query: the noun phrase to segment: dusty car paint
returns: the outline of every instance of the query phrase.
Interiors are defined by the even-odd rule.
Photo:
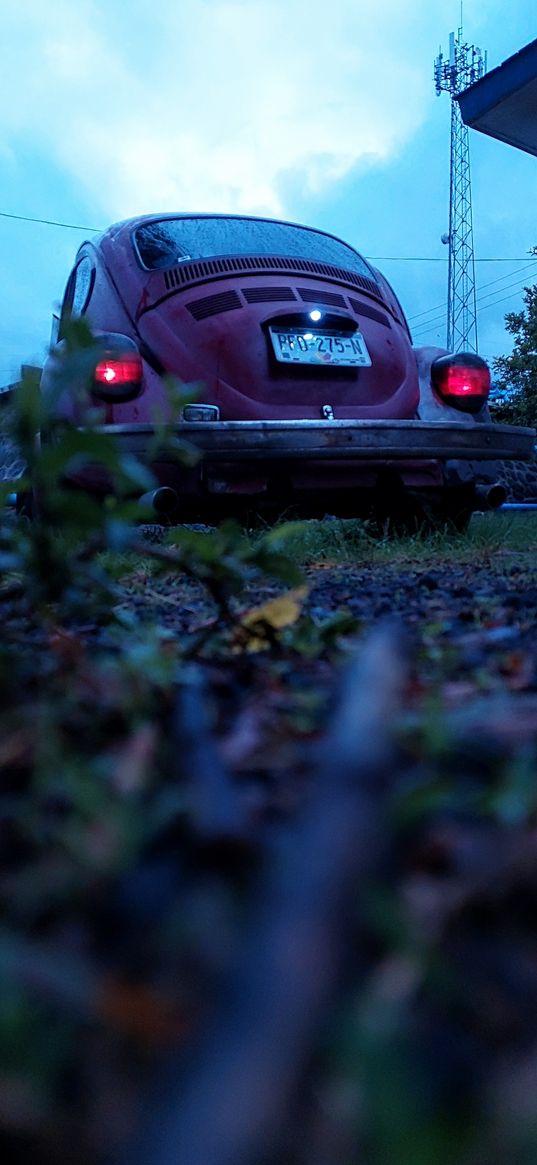
[[[85,314],[95,332],[127,337],[143,358],[143,378],[130,400],[106,397],[104,423],[126,446],[144,456],[156,414],[176,424],[178,433],[187,432],[201,454],[196,467],[182,467],[158,458],[151,463],[158,481],[175,489],[180,504],[248,497],[339,512],[366,512],[378,487],[382,493],[410,490],[436,503],[464,493],[464,510],[470,514],[476,479],[457,460],[531,456],[531,437],[492,426],[486,404],[472,417],[444,403],[431,385],[431,365],[444,349],[414,349],[400,303],[384,277],[346,244],[325,233],[268,220],[231,216],[149,216],[113,225],[96,240],[82,244],[63,304],[59,347],[52,353],[42,375],[43,392],[52,391],[62,354],[61,328],[69,313]],[[192,428],[171,413],[164,375],[197,387],[198,402],[218,410],[218,421]],[[276,359],[271,327],[305,335],[314,326],[319,332],[320,364],[286,364]],[[240,241],[234,254],[167,254],[159,239],[172,232],[206,239],[226,233]],[[358,337],[371,362],[363,367],[334,366],[326,336]],[[248,252],[249,235],[262,240],[264,232],[291,240],[288,254]],[[74,388],[60,399],[58,413],[78,424],[84,424],[84,394]],[[139,241],[146,233],[157,238],[156,266],[148,270]],[[97,489],[88,473],[77,476],[78,483]],[[255,424],[259,438],[251,445]]]

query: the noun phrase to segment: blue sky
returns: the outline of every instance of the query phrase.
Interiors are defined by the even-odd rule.
[[[461,19],[460,0],[330,0],[155,0],[18,0],[11,13],[0,14],[3,55],[0,90],[0,385],[14,379],[22,362],[41,362],[49,342],[51,313],[60,300],[74,255],[88,232],[3,217],[13,214],[96,228],[139,213],[197,210],[274,215],[308,223],[340,235],[377,262],[394,286],[412,323],[416,343],[444,344],[448,249],[439,240],[448,227],[450,99],[434,95],[433,60]],[[503,315],[521,307],[524,282],[537,282],[537,263],[527,253],[537,242],[537,159],[471,131],[474,236],[479,307],[479,348],[488,359],[511,349]],[[464,0],[464,39],[487,50],[491,69],[537,36],[536,0]]]

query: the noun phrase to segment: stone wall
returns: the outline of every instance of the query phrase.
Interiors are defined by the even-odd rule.
[[[4,435],[0,435],[0,480],[4,481],[19,477],[23,474],[25,467],[25,463],[21,457],[17,447],[8,439]]]
[[[507,500],[511,502],[528,502],[537,503],[537,456],[531,462],[498,462],[498,478],[506,488],[508,496]]]

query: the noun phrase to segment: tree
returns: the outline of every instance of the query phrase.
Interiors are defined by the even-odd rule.
[[[537,284],[524,289],[523,296],[525,307],[522,311],[509,313],[505,317],[507,331],[515,337],[512,355],[496,357],[493,361],[493,370],[497,377],[498,397],[491,407],[494,419],[502,422],[522,425],[537,426]],[[532,254],[537,256],[537,248],[532,248]]]

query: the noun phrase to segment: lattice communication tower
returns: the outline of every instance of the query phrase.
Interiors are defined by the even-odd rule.
[[[484,75],[486,68],[486,59],[478,48],[463,43],[462,26],[456,36],[451,32],[449,40],[449,59],[444,59],[441,50],[435,62],[434,75],[437,95],[446,90],[451,97],[450,207],[449,214],[449,235],[442,240],[449,242],[447,349],[453,352],[464,350],[477,351],[477,318],[469,145],[468,129],[462,121],[457,95]]]

